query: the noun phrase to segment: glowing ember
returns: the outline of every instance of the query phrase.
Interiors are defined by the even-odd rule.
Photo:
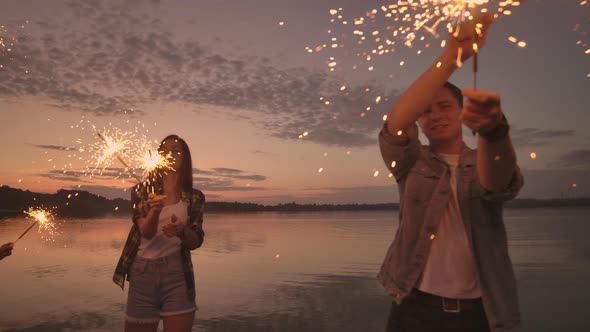
[[[590,16],[583,21],[574,25],[573,31],[577,34],[579,39],[576,41],[576,45],[581,48],[586,55],[590,53],[590,48],[587,47],[590,43],[590,39],[588,38],[590,35]],[[579,2],[580,7],[587,7],[584,9],[589,9],[590,2],[586,0]],[[585,77],[590,78],[590,73],[587,73]]]
[[[28,217],[33,219],[34,223],[23,233],[21,235],[17,240],[23,237],[34,225],[38,225],[38,232],[41,233],[48,234],[53,237],[56,233],[56,226],[54,220],[54,216],[51,210],[42,208],[30,208],[24,212]]]
[[[170,153],[166,155],[157,152],[153,153],[149,150],[145,152],[143,160],[141,167],[144,171],[144,178],[152,177],[158,174],[166,173],[168,171],[174,171],[173,166],[174,159]]]
[[[134,171],[144,172],[145,156],[144,152],[150,150],[155,151],[158,141],[148,139],[145,133],[149,132],[144,122],[138,121],[133,125],[129,118],[126,122],[128,130],[118,128],[109,122],[107,127],[99,128],[83,117],[77,124],[69,126],[84,135],[74,140],[78,147],[65,150],[70,161],[65,164],[62,168],[64,176],[70,172],[74,176],[86,176],[90,180],[112,178],[116,179],[128,174],[139,183],[143,181]],[[79,164],[80,160],[84,165],[82,170],[76,170],[74,165]],[[119,162],[125,168],[114,168],[110,165]],[[126,115],[128,111],[124,111]]]
[[[41,225],[47,224],[52,217],[50,211],[44,209],[40,209],[30,208],[29,210],[25,212],[28,216],[32,218]]]
[[[473,19],[478,13],[489,13],[496,18],[501,15],[506,16],[513,14],[513,9],[520,6],[521,1],[479,0],[397,0],[365,12],[364,16],[358,17],[346,17],[342,8],[329,10],[331,25],[329,30],[329,41],[315,47],[316,51],[325,49],[324,45],[332,45],[331,50],[339,49],[344,47],[353,48],[349,53],[357,55],[361,60],[359,64],[370,70],[377,69],[372,63],[374,56],[382,56],[396,53],[396,45],[402,45],[408,48],[418,48],[415,54],[422,54],[423,50],[431,46],[431,38],[437,39],[447,31],[451,31],[460,24]],[[480,36],[483,26],[474,27]],[[445,47],[446,41],[441,41],[441,47]],[[526,43],[522,42],[518,47],[525,47]],[[313,47],[306,47],[307,52],[313,49]],[[478,51],[478,46],[474,44],[474,50]],[[352,26],[347,22],[354,22]],[[405,65],[402,60],[400,66]]]
[[[11,61],[18,70],[28,75],[29,71],[21,66],[23,65],[12,61],[15,59],[13,55],[21,38],[22,31],[18,30],[25,30],[25,22],[27,25],[30,21],[26,21],[14,28],[8,25],[0,25],[0,71],[7,67]]]
[[[116,154],[124,150],[128,143],[128,141],[126,140],[114,141],[116,140],[112,137],[99,134],[99,137],[101,137],[105,143],[105,147],[99,151],[99,155],[97,159],[97,163],[101,164],[108,160],[112,159]]]

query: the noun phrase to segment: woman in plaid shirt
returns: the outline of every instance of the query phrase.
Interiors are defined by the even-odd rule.
[[[133,224],[112,280],[123,289],[125,280],[129,280],[129,288],[126,313],[125,331],[156,331],[160,320],[163,321],[164,331],[191,331],[196,309],[194,275],[190,251],[200,247],[204,240],[204,232],[202,226],[205,197],[201,191],[192,188],[192,162],[189,149],[185,141],[175,135],[170,135],[162,141],[159,150],[160,154],[173,156],[173,171],[162,171],[149,185],[139,184],[132,191],[131,198],[133,206]]]

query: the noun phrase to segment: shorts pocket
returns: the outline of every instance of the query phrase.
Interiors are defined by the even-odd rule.
[[[136,258],[131,265],[129,272],[129,279],[142,275],[145,272],[146,268],[148,262],[142,259],[138,259]]]

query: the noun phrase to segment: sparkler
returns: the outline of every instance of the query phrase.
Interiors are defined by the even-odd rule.
[[[108,127],[100,130],[88,120],[83,118],[77,125],[69,126],[73,129],[77,128],[83,131],[90,129],[94,135],[98,136],[99,140],[83,143],[82,138],[75,141],[80,145],[76,152],[68,154],[68,158],[75,158],[86,162],[86,167],[83,174],[91,178],[96,175],[112,175],[112,173],[104,173],[115,159],[124,167],[124,171],[119,171],[115,178],[119,177],[126,171],[138,184],[145,183],[149,186],[157,176],[164,174],[168,171],[174,171],[172,154],[163,155],[158,152],[151,153],[158,150],[153,146],[158,143],[154,140],[149,140],[144,132],[148,132],[144,123],[138,121],[134,130],[128,131],[116,128],[109,122]],[[64,174],[68,173],[66,168],[72,168],[72,162],[63,166]],[[131,123],[128,119],[126,123]],[[141,172],[143,176],[137,173]]]
[[[473,64],[472,68],[473,78],[473,89],[477,91],[477,83],[478,63],[478,57],[479,55],[477,43],[479,35],[480,34],[476,34],[475,37],[473,45],[475,53],[473,56]]]
[[[20,235],[14,243],[15,243],[20,239],[34,226],[39,222],[36,221]]]
[[[385,56],[396,52],[396,46],[402,45],[410,49],[418,47],[417,54],[422,54],[423,48],[431,47],[431,38],[438,39],[442,28],[452,33],[455,26],[474,19],[477,13],[490,13],[496,18],[502,15],[512,15],[512,7],[518,7],[523,1],[503,0],[505,1],[488,0],[399,0],[365,12],[365,16],[348,19],[344,17],[342,8],[330,10],[331,22],[335,25],[328,30],[329,40],[315,47],[309,46],[305,48],[308,53],[317,53],[328,49],[332,50],[347,47],[355,47],[359,48],[355,55],[362,59],[360,64],[366,64],[369,70],[376,69],[372,62],[380,56]],[[332,55],[328,65],[333,72],[337,64]],[[337,33],[341,23],[345,30],[339,36]],[[440,47],[444,47],[446,43],[442,42]],[[356,64],[353,69],[359,68]]]
[[[55,227],[53,221],[54,217],[51,211],[46,209],[40,208],[29,208],[29,210],[24,213],[35,220],[33,224],[18,237],[14,242],[15,243],[23,237],[27,233],[36,225],[39,225],[39,231],[48,231],[53,234]]]
[[[100,140],[95,140],[85,143],[80,139],[75,140],[80,146],[77,150],[78,153],[71,153],[68,157],[86,161],[87,165],[84,174],[91,177],[96,174],[101,175],[111,164],[115,158],[123,166],[125,171],[139,183],[142,183],[141,175],[135,174],[140,170],[145,177],[157,169],[171,170],[171,156],[161,156],[157,153],[152,154],[152,151],[158,150],[153,146],[159,142],[148,139],[146,133],[150,131],[146,128],[146,124],[138,121],[133,130],[125,130],[115,127],[112,123],[100,130],[88,120],[83,118],[77,125],[69,126],[73,129],[76,128],[82,131],[91,130]],[[130,124],[130,119],[125,122]]]
[[[133,177],[140,183],[142,182],[140,178],[135,174],[124,160],[119,153],[120,149],[125,145],[120,142],[114,142],[112,138],[106,137],[100,133],[97,133],[98,137],[102,139],[106,143],[106,147],[103,151],[103,158],[115,156],[121,163],[129,173]]]
[[[158,152],[154,153],[149,149],[144,156],[142,167],[144,170],[144,175],[147,177],[154,174],[155,170],[168,171],[174,171],[174,168],[172,168],[173,162],[173,158],[171,153],[164,155]]]
[[[95,176],[114,176],[116,180],[126,172],[139,184],[143,184],[147,188],[151,188],[151,192],[155,192],[154,180],[170,171],[174,171],[173,165],[174,159],[171,153],[163,155],[154,146],[159,143],[155,140],[149,140],[147,134],[146,124],[138,121],[133,130],[123,130],[114,126],[111,122],[101,130],[87,119],[83,118],[78,123],[69,127],[85,131],[91,131],[94,137],[100,140],[84,141],[80,137],[75,142],[80,146],[68,154],[68,158],[74,158],[85,162],[86,166],[82,174],[91,178]],[[125,170],[108,169],[115,159],[123,166]],[[64,175],[73,167],[71,161],[62,168]],[[106,170],[115,171],[119,174],[105,173]],[[128,125],[130,120],[125,121]]]
[[[141,183],[145,182],[151,188],[151,192],[155,192],[155,188],[153,187],[153,183],[156,177],[162,174],[156,171],[163,171],[165,175],[167,171],[175,171],[173,167],[173,160],[172,154],[164,155],[157,151],[156,153],[152,153],[152,149],[147,149],[141,160],[141,164],[138,168],[143,170],[144,182],[135,174],[131,168],[119,153],[120,149],[126,145],[119,142],[115,142],[111,138],[100,133],[96,133],[106,145],[102,151],[103,155],[112,158],[113,156],[119,160],[119,161],[125,168],[132,177],[136,179],[137,183]]]
[[[91,178],[100,176],[105,177],[113,176],[116,179],[126,174],[130,174],[130,178],[134,178],[137,182],[141,182],[141,178],[136,175],[137,166],[141,164],[143,153],[146,149],[152,146],[154,142],[149,140],[144,133],[149,131],[142,122],[138,121],[133,130],[125,130],[116,127],[111,123],[101,129],[97,128],[88,118],[83,117],[76,124],[70,125],[70,128],[84,132],[89,132],[92,136],[89,137],[85,135],[75,140],[77,148],[67,149],[67,157],[71,160],[63,165],[62,168],[64,174],[71,172],[77,176],[81,175]],[[74,168],[79,160],[85,164],[82,172],[75,171]],[[109,168],[115,159],[125,167],[120,169],[114,168]],[[125,123],[130,124],[131,120],[127,119]],[[52,168],[56,168],[55,164]]]
[[[325,62],[330,73],[347,68],[380,73],[378,67],[384,57],[390,56],[402,49],[414,50],[417,55],[424,54],[427,49],[435,47],[434,40],[439,38],[446,32],[458,35],[460,26],[474,29],[472,44],[474,54],[473,59],[473,88],[477,89],[478,82],[479,52],[480,41],[483,36],[481,24],[463,24],[472,21],[481,14],[490,15],[495,19],[501,16],[508,16],[512,14],[512,9],[520,6],[523,1],[505,0],[391,0],[385,2],[382,6],[371,9],[360,16],[350,16],[341,8],[334,8],[329,11],[331,24],[327,31],[327,37],[324,41],[304,47],[308,54],[325,54]],[[459,49],[456,61],[458,66],[462,65],[461,56],[471,50]],[[405,59],[398,59],[397,63],[402,67],[410,63]],[[445,48],[448,40],[441,40],[440,47]],[[394,75],[389,73],[388,78],[394,79]],[[367,112],[362,112],[359,116],[364,117]],[[436,66],[440,68],[443,64],[439,62]],[[350,55],[353,60],[349,67]],[[342,86],[341,91],[347,90]],[[387,61],[388,67],[391,62]]]
[[[157,176],[162,176],[162,173],[156,171],[162,171],[165,175],[167,171],[175,171],[173,167],[173,158],[171,153],[164,155],[159,152],[153,153],[151,149],[145,153],[142,164],[141,168],[143,169],[145,181],[148,186],[151,185],[151,192],[155,194],[155,189],[153,185],[152,185],[155,180]]]

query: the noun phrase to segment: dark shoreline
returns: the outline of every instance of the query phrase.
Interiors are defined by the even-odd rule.
[[[54,194],[35,193],[5,186],[0,186],[0,218],[6,218],[24,216],[24,211],[32,206],[42,206],[48,208],[53,207],[61,218],[93,218],[116,217],[127,217],[131,215],[131,206],[129,200],[121,199],[110,200],[100,196],[92,194],[86,191],[68,190],[60,190]],[[299,212],[358,211],[395,211],[399,209],[399,203],[365,204],[309,204],[285,203],[274,205],[265,205],[254,203],[228,202],[206,202],[206,213],[238,213],[271,212],[293,213]],[[577,199],[548,199],[544,200],[530,199],[516,199],[505,204],[508,209],[557,208],[578,208],[590,207],[590,198],[579,198]]]

